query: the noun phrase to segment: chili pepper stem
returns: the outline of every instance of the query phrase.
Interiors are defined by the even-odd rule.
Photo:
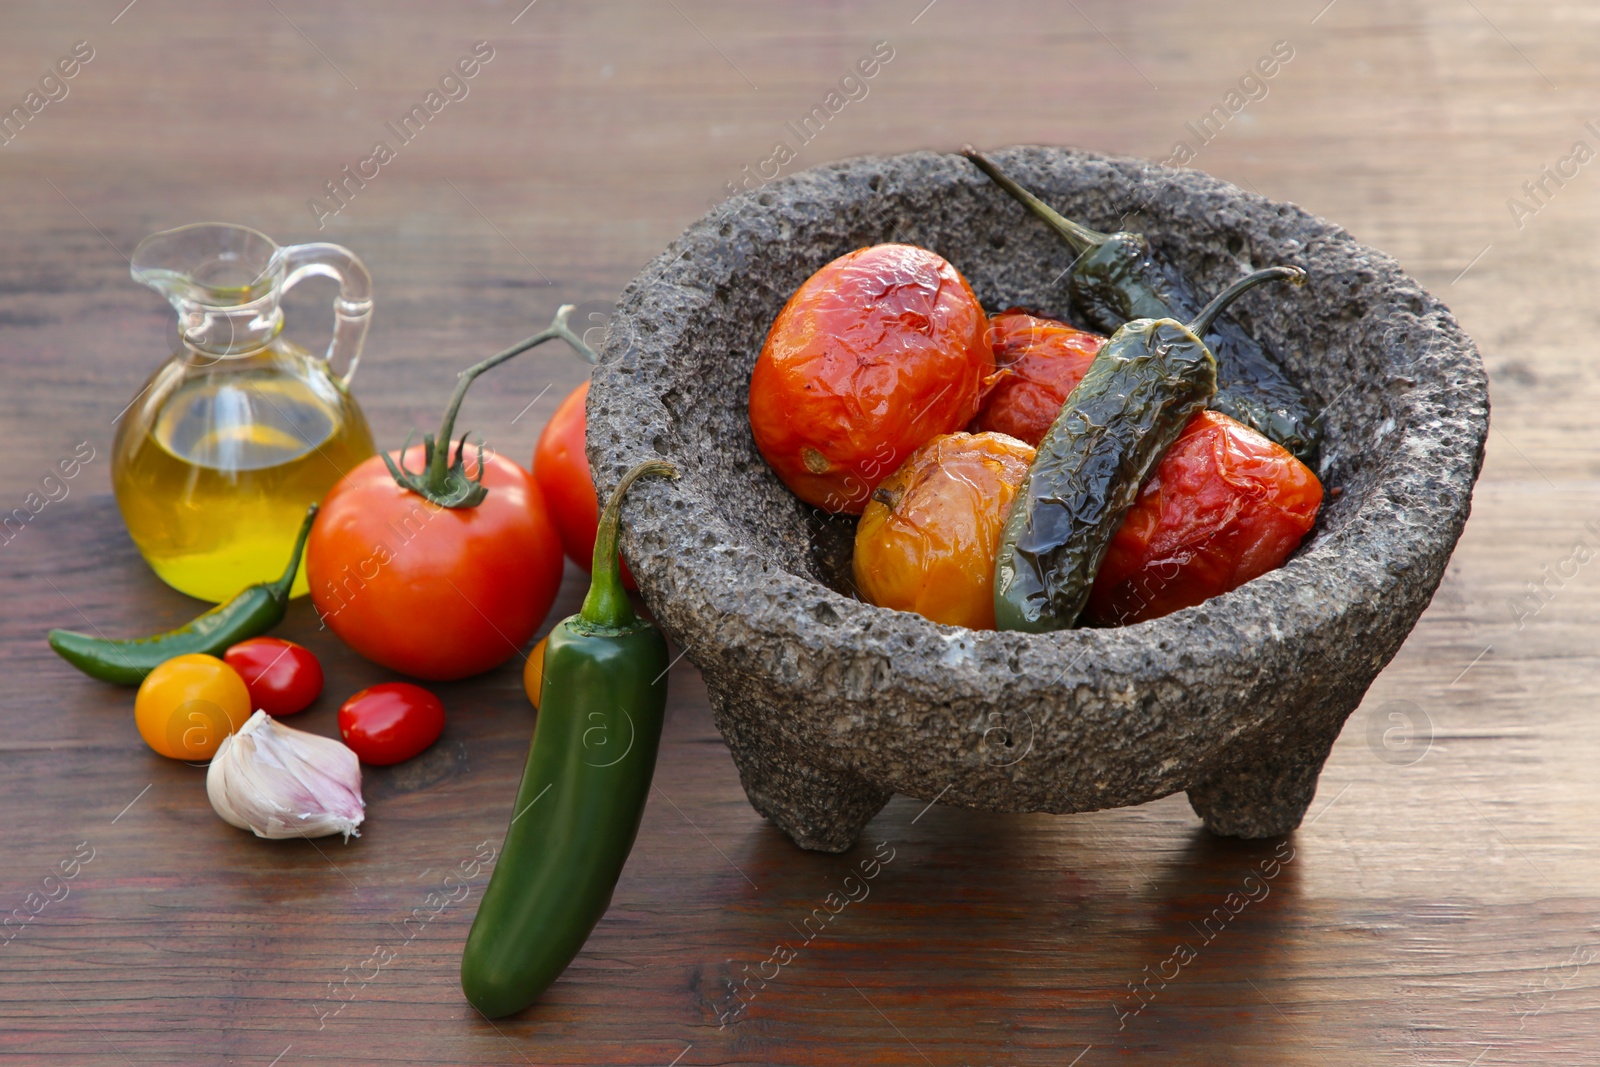
[[[590,625],[614,629],[627,629],[637,624],[638,620],[622,584],[618,546],[621,504],[627,490],[638,478],[654,474],[677,478],[677,468],[664,460],[646,460],[626,472],[610,495],[600,516],[592,561],[592,581],[580,612],[580,618]]]
[[[1218,294],[1201,310],[1187,327],[1196,337],[1202,336],[1209,331],[1215,319],[1235,300],[1243,294],[1258,285],[1275,280],[1286,280],[1297,286],[1305,285],[1307,274],[1302,268],[1290,266],[1277,266],[1256,271],[1240,279]]]
[[[470,386],[479,375],[522,353],[547,341],[559,338],[564,340],[588,363],[597,364],[600,356],[567,324],[575,305],[561,305],[548,328],[461,372],[437,434],[424,436],[424,459],[422,471],[414,473],[400,466],[386,453],[382,453],[385,463],[398,484],[441,506],[455,508],[476,506],[488,493],[481,484],[483,476],[483,447],[478,445],[478,474],[476,479],[468,479],[463,465],[467,433],[463,433],[452,460],[450,445],[459,409]]]
[[[1020,202],[1059,233],[1080,257],[1109,242],[1111,235],[1096,231],[1063,216],[1001,171],[998,166],[970,145],[964,145],[960,153],[972,162],[1007,193]]]
[[[285,570],[279,578],[267,586],[267,590],[274,599],[281,603],[287,603],[291,589],[298,572],[304,550],[313,522],[319,510],[319,505],[315,503],[309,505],[304,519],[300,528]]]

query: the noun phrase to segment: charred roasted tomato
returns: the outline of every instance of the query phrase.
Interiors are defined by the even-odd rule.
[[[1313,526],[1324,495],[1316,474],[1280,445],[1220,413],[1205,410],[1192,417],[1150,478],[1146,480],[1104,557],[1087,604],[1086,620],[1105,627],[1155,619],[1231,590],[1281,565]]]
[[[806,502],[835,513],[861,514],[873,489],[921,445],[940,434],[964,429],[976,414],[982,385],[993,370],[993,354],[986,340],[987,319],[967,281],[936,253],[909,245],[885,244],[854,251],[824,266],[797,290],[775,320],[751,376],[749,404],[751,426],[759,451],[785,484]]]
[[[1056,320],[1037,316],[1015,307],[991,318],[988,333],[997,369],[974,428],[1007,434],[1036,447],[1107,339]]]
[[[993,589],[995,555],[1007,513],[1035,455],[1033,446],[999,433],[955,433],[935,438],[915,451],[905,463],[876,488],[858,524],[853,559],[854,578],[862,597],[879,606],[918,613],[936,622],[976,629],[995,628]]]

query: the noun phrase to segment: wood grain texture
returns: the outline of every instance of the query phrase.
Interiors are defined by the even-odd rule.
[[[214,4],[40,1],[0,10],[0,103],[8,108],[81,39],[96,56],[0,153],[0,421],[7,433],[0,511],[20,506],[54,462],[88,441],[96,458],[0,552],[6,610],[0,622],[0,913],[20,906],[83,841],[94,851],[70,889],[0,947],[0,1062],[24,1064],[938,1064],[1564,1065],[1600,1063],[1600,822],[1596,564],[1566,565],[1575,543],[1600,544],[1600,387],[1592,348],[1600,162],[1529,201],[1521,186],[1598,134],[1593,7],[1490,0],[1022,4],[911,0],[877,4],[405,2]],[[146,232],[203,218],[244,222],[286,241],[332,239],[356,249],[374,270],[378,309],[356,391],[381,442],[433,423],[457,369],[541,327],[562,301],[600,316],[630,277],[788,132],[880,40],[894,58],[799,154],[795,168],[862,152],[1045,141],[1164,159],[1185,139],[1201,169],[1328,217],[1390,254],[1449,303],[1482,349],[1493,380],[1494,428],[1474,514],[1434,605],[1338,740],[1309,819],[1271,880],[1245,882],[1282,844],[1211,840],[1180,796],[1134,809],[1070,817],[988,815],[895,799],[851,855],[802,854],[750,810],[689,664],[677,665],[656,791],[613,905],[580,958],[535,1011],[490,1025],[459,997],[457,961],[478,896],[427,912],[444,874],[502,835],[532,725],[515,664],[440,690],[452,717],[443,740],[416,763],[368,774],[369,825],[359,842],[264,843],[229,828],[208,809],[201,770],[153,756],[133,729],[130,694],[76,676],[41,640],[52,624],[141,633],[186,620],[197,607],[153,578],[126,537],[108,486],[113,419],[167,350],[171,312],[129,278],[125,255]],[[462,420],[518,459],[584,367],[549,348],[531,354],[471,396]],[[478,78],[319,232],[307,204],[480,39],[496,50]],[[297,725],[330,734],[341,697],[389,676],[345,650],[299,602],[282,631],[323,658],[328,689]],[[1207,144],[1188,131],[1280,40],[1294,55]],[[289,304],[292,333],[319,345],[330,291],[308,283]],[[883,841],[893,854],[861,899],[832,914],[825,902]],[[781,942],[794,953],[726,1028],[718,1021]],[[576,609],[582,587],[571,568],[552,619]],[[1428,725],[1410,740],[1385,732],[1395,711]],[[1551,574],[1536,615],[1510,606]],[[1539,208],[1515,219],[1508,197]]]

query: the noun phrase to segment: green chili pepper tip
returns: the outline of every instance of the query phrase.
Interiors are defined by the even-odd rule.
[[[284,572],[276,581],[267,584],[266,588],[276,601],[286,604],[302,560],[303,551],[315,518],[319,511],[319,504],[313,503],[308,506]]]
[[[643,476],[658,474],[675,478],[679,471],[666,460],[646,460],[626,472],[609,497],[599,519],[592,564],[592,581],[579,615],[584,622],[594,626],[623,629],[636,625],[638,621],[622,584],[618,547],[621,505],[625,493],[634,481]]]

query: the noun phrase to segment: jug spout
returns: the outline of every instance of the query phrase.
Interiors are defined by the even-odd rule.
[[[212,357],[242,356],[262,349],[272,342],[284,326],[280,303],[283,293],[306,277],[324,277],[338,281],[340,294],[334,303],[335,327],[325,356],[332,368],[344,364],[339,384],[347,385],[356,368],[372,312],[371,275],[352,251],[334,244],[316,243],[280,247],[267,236],[246,226],[201,222],[145,237],[135,250],[130,264],[133,278],[163,294],[179,314],[180,337],[190,350]]]
[[[279,246],[264,234],[244,226],[203,222],[157,233],[140,241],[131,260],[132,277],[164,295],[178,313],[180,332],[186,346],[212,356],[240,355],[259,350],[275,337],[283,325],[279,302],[285,270]]]

